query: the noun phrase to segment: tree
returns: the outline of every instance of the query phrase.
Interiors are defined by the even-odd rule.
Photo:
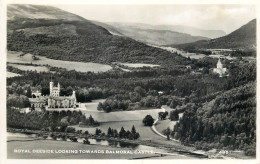
[[[90,125],[94,125],[95,122],[91,114],[89,118],[89,123]]]
[[[169,127],[168,128],[163,130],[163,134],[167,136],[167,140],[171,139],[170,138],[169,135],[170,137],[171,131]]]
[[[114,137],[118,137],[118,133],[116,129],[114,129]]]
[[[174,110],[170,112],[170,119],[171,121],[175,121],[179,120],[179,118],[178,111],[176,110]]]
[[[134,91],[142,96],[142,97],[145,96],[145,91],[142,87],[138,86],[134,88]]]
[[[75,131],[75,128],[71,127],[67,127],[65,131],[68,133],[75,133],[76,129]]]
[[[100,129],[96,128],[95,135],[100,135],[102,132]]]
[[[121,138],[125,138],[125,134],[126,132],[124,128],[122,127],[119,133],[119,137]]]
[[[29,87],[26,91],[26,95],[29,99],[30,98],[32,97],[32,93],[30,88]]]
[[[152,126],[154,122],[154,120],[152,116],[150,115],[146,115],[146,116],[143,120],[143,124],[146,126]]]
[[[107,133],[108,138],[109,137],[112,136],[112,130],[109,126]]]
[[[134,124],[132,127],[131,133],[134,134],[136,133],[136,130]]]
[[[172,108],[176,108],[180,103],[177,97],[173,97],[171,101],[170,106]]]

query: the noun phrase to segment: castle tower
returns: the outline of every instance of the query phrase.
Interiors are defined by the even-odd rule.
[[[74,90],[71,97],[76,98],[76,95]]]
[[[52,95],[54,83],[51,81],[50,84],[50,95]]]
[[[58,93],[60,96],[60,84],[59,82],[57,88],[58,86]]]
[[[71,96],[73,98],[75,98],[75,104],[77,102],[76,98],[76,94],[74,90]]]
[[[223,67],[222,63],[221,62],[220,57],[217,64],[217,68],[222,69]]]

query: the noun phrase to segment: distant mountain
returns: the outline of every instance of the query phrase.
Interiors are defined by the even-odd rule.
[[[177,45],[172,45],[172,47],[174,47],[184,49],[204,48],[210,49],[209,48],[219,49],[223,48],[240,49],[255,49],[256,47],[256,19],[253,19],[253,20],[246,24],[241,27],[233,32],[225,36],[218,38],[209,40],[199,41],[192,43]]]
[[[30,53],[34,55],[41,55],[49,58],[61,60],[76,61],[86,62],[109,63],[118,61],[123,62],[134,62],[165,64],[188,62],[185,58],[179,55],[173,54],[164,50],[146,45],[124,36],[113,35],[106,29],[98,25],[94,24],[90,21],[71,13],[49,6],[25,5],[8,5],[7,10],[7,15],[8,19],[7,24],[7,49],[11,51],[21,51],[25,53]]]
[[[109,23],[106,24],[108,24],[117,27],[128,27],[142,29],[162,30],[164,30],[176,32],[182,33],[189,34],[193,36],[200,36],[208,38],[215,38],[220,37],[226,35],[226,33],[222,30],[207,30],[199,29],[194,27],[179,25],[151,25],[139,23],[124,23],[113,22]]]
[[[128,25],[128,24],[115,23],[107,24],[94,21],[93,23],[94,23],[103,27],[115,35],[123,35],[147,44],[157,45],[178,44],[194,42],[200,40],[207,40],[210,38],[198,36],[193,36],[189,34],[181,33],[169,30],[160,30],[152,29],[150,25],[146,25],[138,24],[138,26],[133,26],[132,24]]]
[[[194,36],[201,36],[211,38],[211,39],[214,38],[220,37],[226,35],[226,33],[222,30],[204,30],[192,27],[179,25],[158,25],[157,24],[156,29],[163,30],[168,30],[184,33],[190,34]]]

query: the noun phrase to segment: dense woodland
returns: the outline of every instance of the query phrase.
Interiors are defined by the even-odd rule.
[[[60,132],[64,132],[70,130],[69,125],[77,125],[80,123],[81,125],[90,126],[96,126],[100,124],[92,118],[91,114],[87,119],[85,115],[83,115],[81,111],[77,112],[77,111],[70,112],[72,111],[48,111],[40,112],[34,111],[27,113],[20,113],[20,110],[19,110],[15,108],[8,107],[7,110],[7,126],[11,128],[31,129],[32,130],[44,130],[54,132],[52,131]]]
[[[256,87],[255,83],[250,83],[245,85],[232,89],[223,93],[218,96],[208,104],[204,106],[197,106],[193,108],[187,108],[184,113],[179,123],[176,124],[172,133],[172,136],[185,144],[194,144],[197,148],[202,149],[208,150],[214,148],[221,148],[231,150],[237,149],[244,150],[247,155],[255,155],[256,137]]]

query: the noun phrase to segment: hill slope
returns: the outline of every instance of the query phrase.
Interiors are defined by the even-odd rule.
[[[194,42],[200,40],[207,40],[210,38],[198,36],[193,36],[189,34],[182,33],[169,30],[164,30],[154,29],[152,25],[146,25],[146,26],[138,24],[137,25],[118,23],[111,23],[107,24],[103,23],[95,22],[94,23],[103,27],[114,33],[116,35],[122,35],[127,36],[138,41],[149,44],[156,45],[178,44],[180,44]]]
[[[220,30],[204,30],[192,27],[180,25],[152,25],[140,23],[127,23],[111,22],[106,23],[108,24],[115,27],[125,27],[142,29],[159,30],[164,30],[176,32],[181,33],[189,34],[193,36],[199,36],[207,38],[215,38],[220,37],[226,35],[226,34],[224,31]]]
[[[182,118],[176,125],[174,131],[172,135],[184,143],[189,144],[195,144],[196,147],[200,149],[205,149],[207,150],[215,148],[222,148],[226,150],[245,150],[246,155],[255,155],[256,145],[256,88],[255,81],[247,84],[230,90],[223,93],[218,96],[213,100],[202,107],[195,110],[193,109],[189,109],[185,111]]]
[[[247,49],[252,49],[256,48],[256,18],[233,32],[225,36],[219,38],[213,39],[206,41],[198,41],[193,43],[177,45],[173,45],[173,47],[182,48],[182,49],[197,48],[222,48]]]
[[[180,25],[158,25],[154,27],[159,30],[168,30],[184,33],[190,34],[194,36],[201,36],[209,38],[214,38],[221,37],[227,34],[224,31],[220,30],[204,30],[192,27]]]
[[[174,64],[175,63],[186,62],[186,59],[178,55],[173,54],[161,49],[148,46],[126,37],[112,35],[109,31],[102,27],[98,26],[87,20],[72,14],[53,7],[29,5],[8,5],[8,20],[7,24],[8,28],[7,45],[8,50],[15,51],[21,51],[26,53],[30,53],[34,55],[40,55],[59,60],[82,61],[88,62],[89,61],[101,63],[109,63],[117,61],[126,62],[164,63]]]

